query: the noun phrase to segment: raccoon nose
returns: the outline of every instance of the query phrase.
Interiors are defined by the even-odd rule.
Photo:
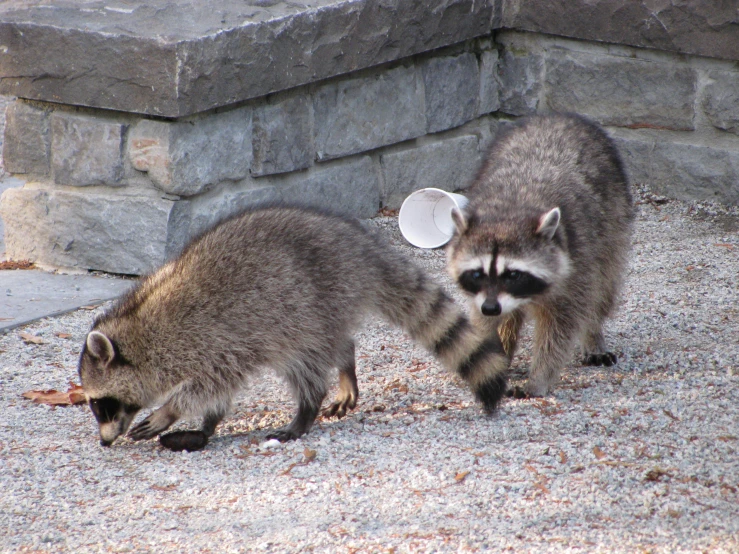
[[[502,310],[500,303],[496,300],[486,300],[481,307],[481,311],[483,315],[488,316],[496,316],[500,315]]]
[[[104,447],[110,447],[113,441],[107,441],[103,439],[100,440],[100,445]]]

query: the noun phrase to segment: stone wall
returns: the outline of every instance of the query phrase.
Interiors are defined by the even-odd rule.
[[[488,37],[228,107],[175,120],[155,119],[127,113],[68,107],[44,102],[20,100],[8,107],[5,150],[7,171],[27,178],[27,186],[7,191],[2,198],[0,214],[6,222],[8,253],[13,257],[27,257],[52,266],[86,268],[133,274],[145,272],[179,250],[187,240],[222,217],[256,203],[283,200],[318,205],[367,219],[384,207],[397,208],[409,192],[429,185],[451,191],[466,187],[476,172],[481,155],[497,128],[498,88],[495,75],[498,50]]]
[[[0,62],[15,53],[12,63],[0,63],[0,91],[21,96],[8,107],[4,149],[6,171],[25,180],[25,186],[7,190],[0,200],[0,215],[5,223],[8,256],[51,266],[140,274],[178,252],[187,240],[222,217],[255,203],[283,200],[320,205],[360,217],[371,217],[382,207],[397,208],[409,192],[429,185],[449,190],[464,189],[474,177],[483,154],[500,127],[523,115],[553,111],[579,111],[604,125],[619,144],[633,181],[647,183],[659,192],[681,198],[739,203],[739,71],[726,45],[739,41],[737,16],[699,1],[688,6],[674,0],[660,4],[629,0],[546,2],[444,0],[423,9],[409,0],[392,3],[353,0],[284,6],[218,0],[221,12],[185,2],[151,12],[112,0],[105,8],[64,12],[64,2],[9,12],[15,0],[0,6]],[[49,75],[39,47],[29,50],[29,35],[76,44]],[[103,35],[109,39],[98,55],[122,58],[120,63],[98,63],[90,74],[78,71]],[[21,77],[2,74],[21,62],[31,65]],[[131,56],[147,51],[152,66],[138,76],[141,58]],[[168,36],[161,33],[178,23]]]

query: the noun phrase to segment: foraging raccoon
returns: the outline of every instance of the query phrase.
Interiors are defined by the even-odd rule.
[[[533,361],[524,392],[532,397],[546,394],[559,378],[559,370],[568,361],[573,344],[579,336],[585,364],[611,366],[617,357],[607,350],[602,331],[603,322],[614,308],[627,260],[634,216],[631,195],[618,151],[602,129],[578,115],[551,115],[526,117],[497,139],[469,192],[470,202],[463,210],[452,213],[457,231],[447,247],[448,269],[458,284],[473,300],[473,320],[492,334],[498,333],[508,357],[512,359],[525,315],[535,318]]]
[[[448,367],[466,379],[486,407],[494,406],[506,388],[494,364],[503,355],[500,340],[477,332],[446,293],[413,264],[355,221],[303,208],[276,206],[250,210],[217,225],[189,245],[180,256],[146,278],[95,321],[81,353],[78,372],[99,426],[101,444],[107,446],[125,432],[140,409],[164,403],[129,432],[134,441],[157,436],[183,416],[202,416],[203,447],[231,405],[234,396],[260,367],[270,367],[286,378],[296,398],[299,412],[289,425],[268,435],[279,440],[296,439],[311,428],[326,394],[330,369],[338,366],[340,391],[326,414],[342,416],[356,405],[358,395],[353,335],[368,314],[375,313],[403,329],[429,349]]]

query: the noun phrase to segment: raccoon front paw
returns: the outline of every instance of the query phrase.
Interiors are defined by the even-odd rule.
[[[267,440],[275,439],[281,442],[287,442],[299,438],[304,433],[298,433],[288,427],[284,428],[278,429],[266,435]]]
[[[344,399],[339,399],[327,407],[323,412],[323,416],[328,418],[336,416],[339,420],[344,417],[348,411],[354,409],[356,406],[356,398],[342,398]]]
[[[614,353],[610,352],[605,352],[603,353],[595,353],[586,355],[582,361],[583,365],[590,366],[604,366],[609,367],[615,365],[617,362],[617,357]]]
[[[543,397],[548,393],[550,388],[547,384],[535,383],[528,381],[523,388],[523,392],[526,398],[539,397]]]
[[[160,412],[154,412],[141,422],[135,426],[129,431],[128,436],[135,441],[150,439],[158,435],[167,429],[175,422],[177,418],[172,416],[163,414]]]

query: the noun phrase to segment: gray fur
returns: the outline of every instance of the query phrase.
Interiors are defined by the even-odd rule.
[[[534,353],[529,378],[524,390],[529,396],[545,395],[559,378],[559,369],[568,362],[573,344],[579,339],[586,363],[610,365],[616,361],[615,355],[607,351],[602,331],[603,322],[614,309],[627,261],[634,215],[631,196],[620,157],[611,140],[598,126],[577,115],[555,115],[525,117],[495,142],[477,178],[469,192],[470,202],[464,211],[453,214],[457,230],[447,249],[448,267],[453,278],[464,283],[463,272],[483,256],[493,257],[492,267],[484,267],[484,284],[473,309],[473,320],[491,334],[499,334],[509,358],[513,356],[521,326],[526,316],[535,318]],[[503,294],[512,282],[500,276],[498,260],[523,261],[520,266],[533,267],[548,287],[539,294],[512,300]]]
[[[301,208],[276,206],[247,211],[214,227],[187,247],[181,256],[149,276],[94,323],[80,359],[79,370],[83,386],[92,403],[127,406],[130,412],[164,403],[129,433],[134,440],[156,437],[181,417],[203,417],[202,432],[209,437],[227,412],[236,395],[259,369],[269,367],[283,376],[294,393],[299,409],[294,421],[269,436],[283,440],[295,439],[310,429],[324,399],[334,367],[339,369],[341,390],[326,414],[341,416],[356,405],[358,390],[356,379],[353,335],[371,312],[404,329],[415,339],[433,351],[446,366],[466,377],[468,368],[477,364],[490,366],[488,359],[502,353],[502,346],[474,330],[458,307],[424,272],[355,221]],[[133,417],[122,412],[114,422],[99,418],[101,442],[107,445],[127,431]],[[470,380],[476,392],[481,385]]]

